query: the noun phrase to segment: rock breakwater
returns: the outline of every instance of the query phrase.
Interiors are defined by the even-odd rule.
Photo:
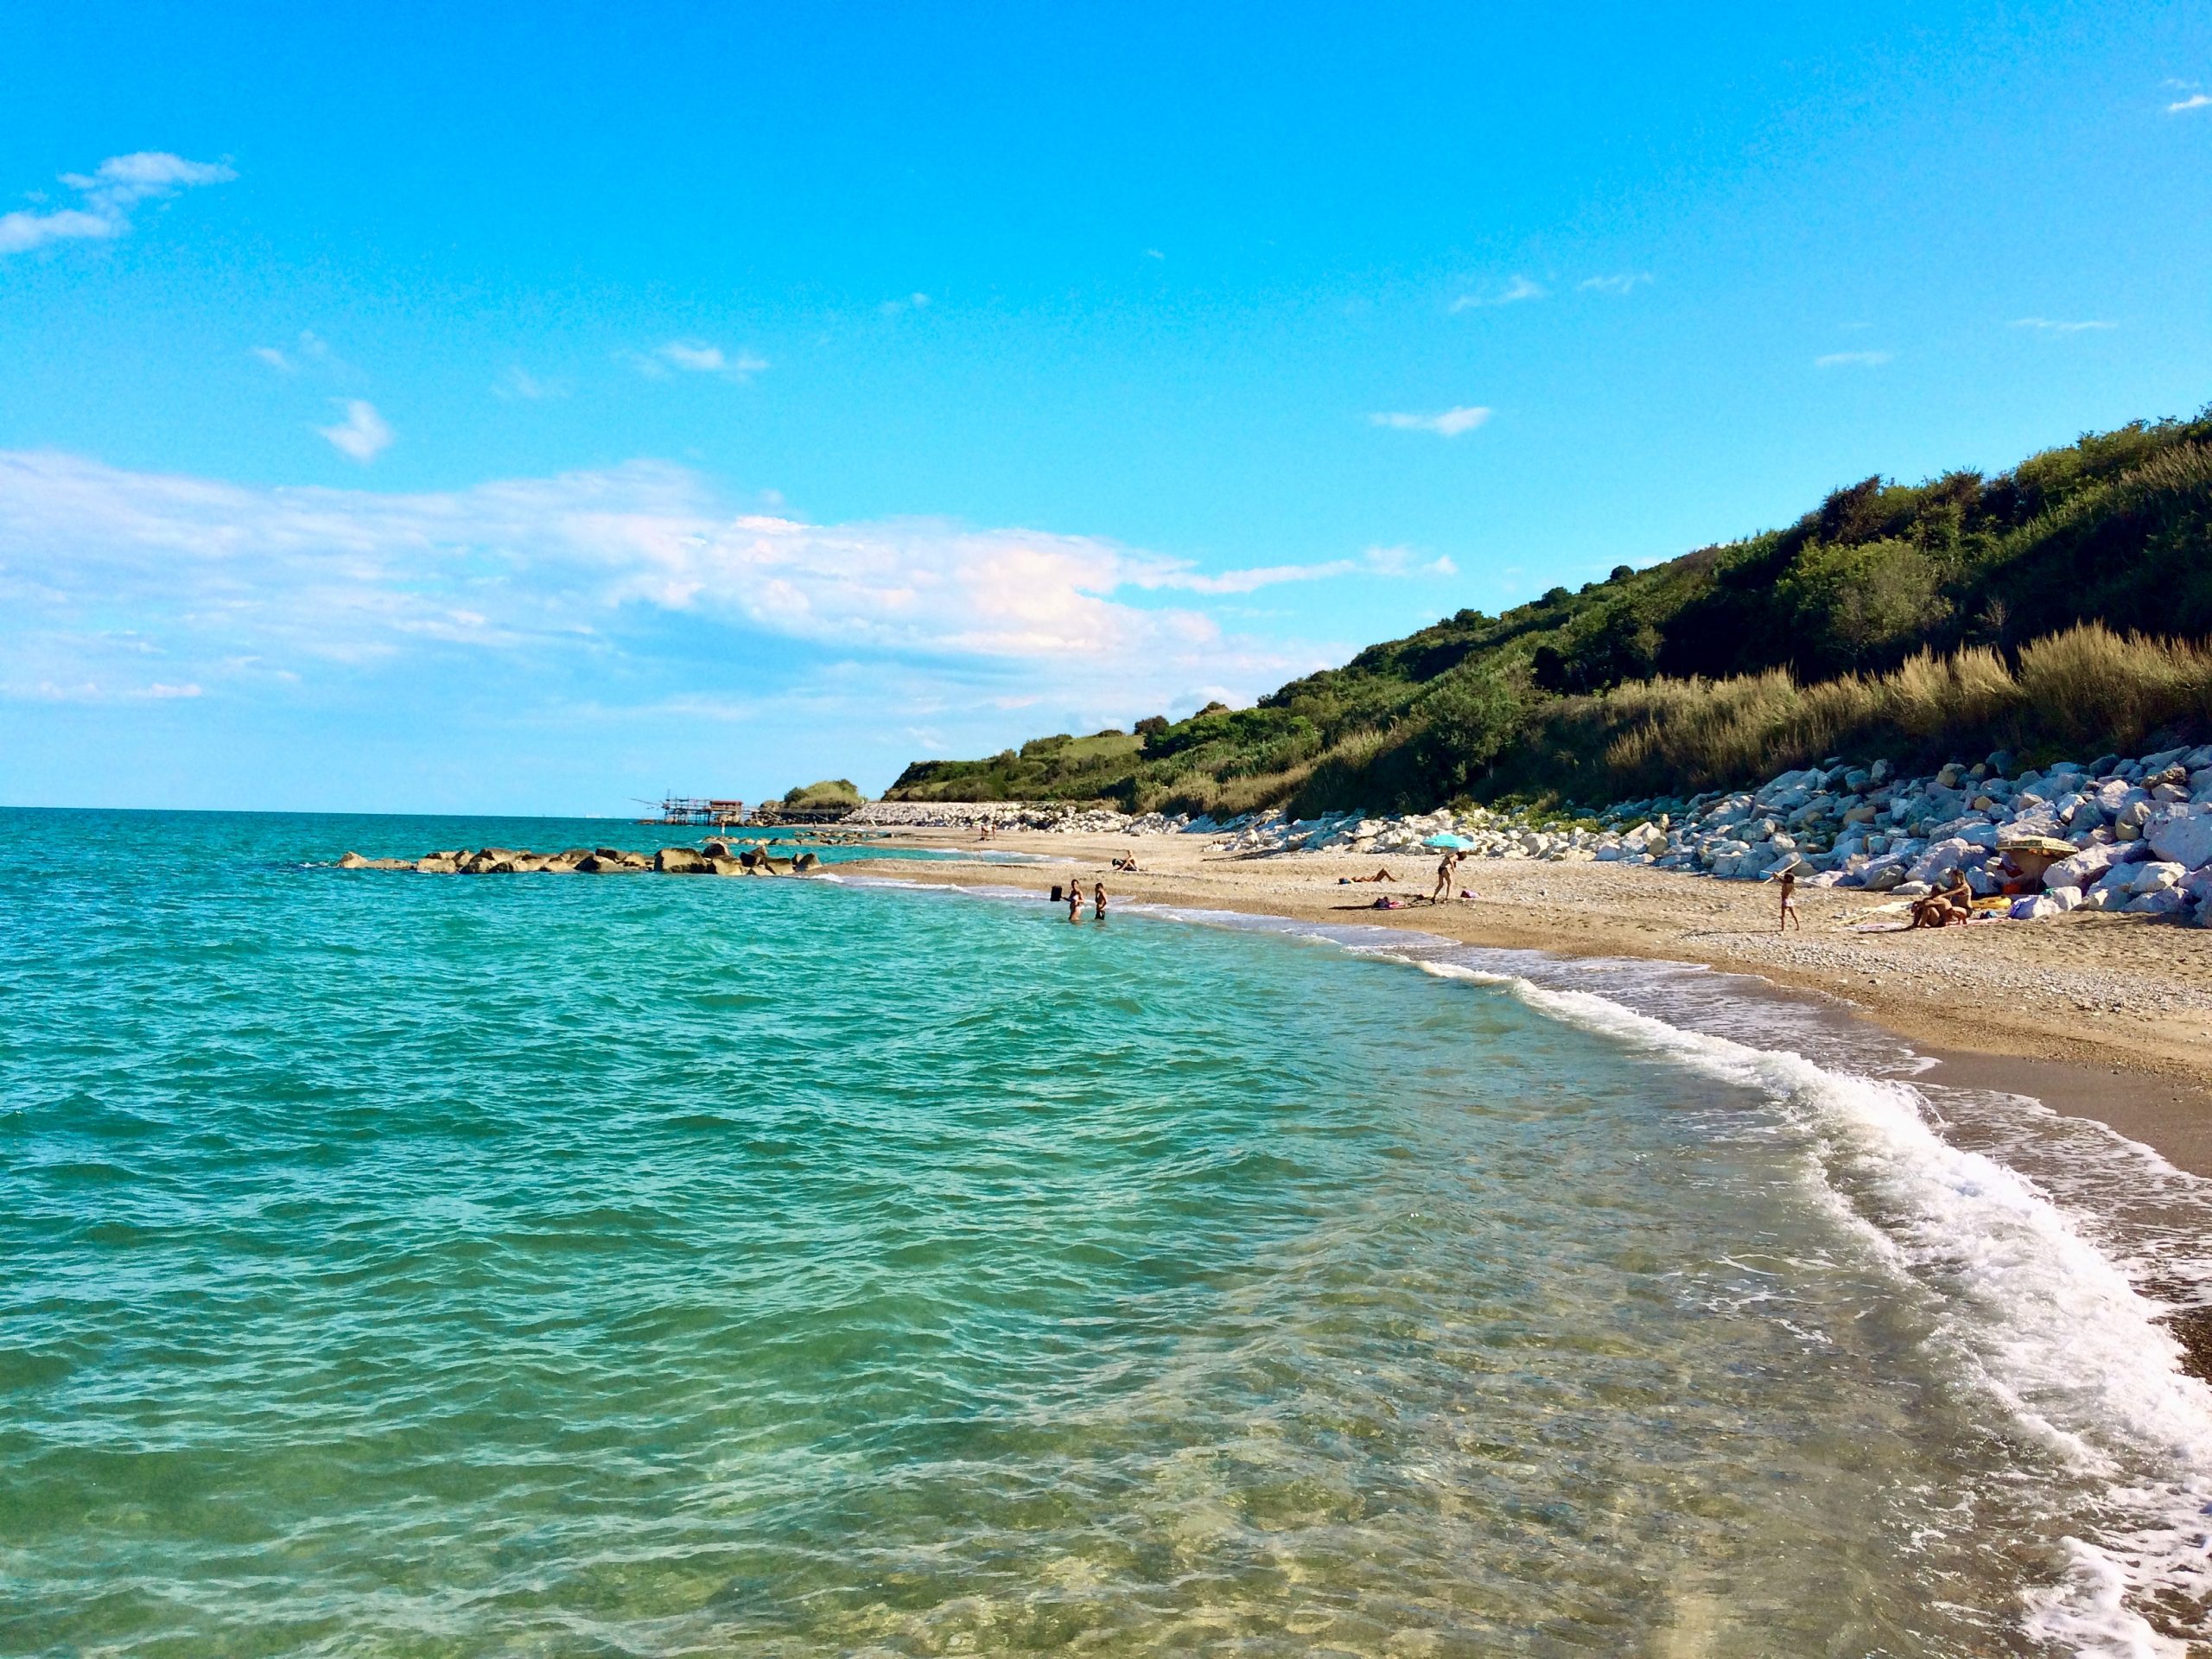
[[[574,848],[550,853],[503,848],[438,849],[417,858],[371,858],[349,850],[337,861],[339,868],[404,871],[437,874],[612,874],[648,873],[732,876],[807,874],[820,867],[819,855],[808,850],[787,860],[773,857],[761,847],[709,839],[701,847],[668,846],[650,854],[612,848]]]

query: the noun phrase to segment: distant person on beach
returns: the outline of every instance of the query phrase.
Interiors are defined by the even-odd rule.
[[[1453,878],[1460,854],[1456,849],[1446,851],[1438,865],[1436,886],[1430,898],[1432,905],[1443,903],[1451,894]]]
[[[1374,875],[1357,877],[1339,877],[1338,885],[1389,882],[1395,883],[1396,878],[1386,868],[1379,868]]]
[[[1783,873],[1779,879],[1780,884],[1778,931],[1786,931],[1789,923],[1795,919],[1802,932],[1802,918],[1798,916],[1794,902],[1794,892],[1796,880],[1794,867]]]
[[[1118,872],[1138,873],[1138,863],[1133,852],[1118,855],[1113,861],[1111,867]]]
[[[1108,895],[1101,881],[1095,884],[1095,903],[1094,916],[1096,920],[1103,921],[1106,916],[1108,906]]]

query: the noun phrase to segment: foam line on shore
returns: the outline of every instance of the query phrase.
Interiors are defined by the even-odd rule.
[[[1357,925],[1333,926],[1173,906],[1144,907],[1167,918],[1283,931],[1418,968],[1434,977],[1498,989],[1535,1010],[1770,1098],[1812,1133],[1818,1152],[1807,1173],[1816,1198],[1900,1279],[1936,1294],[1948,1370],[1993,1400],[2034,1443],[2105,1487],[2104,1510],[2065,1542],[2069,1555],[2058,1580],[2031,1593],[2024,1624],[2031,1637],[2097,1655],[2181,1655],[2188,1649],[2150,1624],[2139,1604],[2212,1599],[2205,1517],[2212,1512],[2212,1390],[2182,1370],[2180,1345],[2158,1320],[2170,1309],[2138,1291],[2121,1267],[2037,1185],[1992,1157],[1945,1141],[1926,1096],[1909,1078],[1926,1064],[1910,1051],[1880,1057],[1903,1077],[1873,1077],[1657,1017],[1595,991],[1541,982],[1526,973],[1451,960],[1529,956],[1465,947],[1436,935]],[[2101,1129],[2097,1151],[2188,1197],[2212,1217],[2212,1184],[2175,1169],[2153,1150]],[[1592,965],[1530,957],[1531,970],[1589,977]],[[1595,964],[1663,976],[1667,963]],[[1713,970],[1685,964],[1711,985]]]
[[[1754,1087],[1803,1121],[1820,1146],[1815,1174],[1821,1199],[1903,1278],[1937,1292],[1944,1312],[1937,1334],[1956,1370],[1993,1398],[2037,1442],[2107,1485],[2113,1512],[2094,1537],[2069,1538],[2072,1559],[2062,1581],[2035,1596],[2027,1624],[2031,1634],[2094,1653],[2181,1653],[2129,1605],[2133,1599],[2178,1593],[2194,1600],[2212,1593],[2202,1519],[2212,1499],[2212,1389],[2183,1373],[2179,1344],[2157,1320],[2160,1313],[2040,1191],[1999,1162],[1946,1142],[1929,1124],[1926,1101],[1909,1083],[1834,1073],[1789,1051],[1765,1050],[1671,1026],[1592,992],[1559,989],[1452,963],[1407,958],[1429,975],[1502,988],[1537,1011],[1650,1052],[1727,1083]]]
[[[1611,996],[1529,976],[1694,974],[1717,991],[1712,971],[1692,963],[1554,963],[1532,953],[1474,950],[1438,935],[1361,924],[1322,925],[1243,912],[1137,903],[1124,911],[1161,919],[1277,932],[1418,968],[1430,976],[1512,995],[1534,1010],[1763,1096],[1811,1135],[1807,1175],[1812,1195],[1901,1283],[1929,1293],[1939,1312],[1936,1336],[1950,1373],[1999,1405],[2025,1441],[2103,1489],[2104,1500],[2065,1542],[2069,1558],[2056,1580],[2031,1592],[2023,1623],[2031,1638],[2099,1656],[2183,1655],[2188,1646],[2160,1633],[2139,1609],[2146,1602],[2212,1603],[2206,1519],[2212,1512],[2212,1389],[2183,1372],[2180,1345],[2158,1320],[2170,1308],[2139,1292],[2121,1267],[2041,1186],[1990,1156],[1947,1141],[1926,1095],[1909,1079],[1926,1061],[1908,1049],[1878,1056],[1895,1077],[1864,1076],[1784,1047],[1766,1047],[1642,1012]],[[2174,1169],[2152,1149],[2104,1130],[2111,1154],[2171,1184],[2212,1217],[2212,1185]],[[849,876],[850,882],[930,887],[1031,901],[1028,891]],[[1775,1026],[1771,1007],[1750,1023]]]

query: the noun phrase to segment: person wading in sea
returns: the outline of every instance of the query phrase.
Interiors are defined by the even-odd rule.
[[[1069,908],[1068,919],[1071,925],[1079,919],[1083,901],[1083,893],[1080,881],[1071,883],[1066,893]]]
[[[1107,893],[1102,881],[1095,883],[1094,918],[1102,922],[1106,917],[1108,904]]]

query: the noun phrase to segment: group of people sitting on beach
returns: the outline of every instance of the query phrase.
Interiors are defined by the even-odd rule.
[[[1911,903],[1912,928],[1941,927],[1973,919],[1973,893],[1962,869],[1955,866],[1932,892]]]

